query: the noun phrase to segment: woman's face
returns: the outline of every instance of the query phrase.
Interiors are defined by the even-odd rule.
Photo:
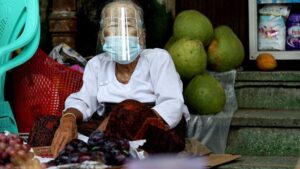
[[[135,19],[127,18],[124,24],[124,26],[122,26],[121,20],[117,18],[111,18],[108,22],[103,30],[104,36],[104,37],[111,36],[123,36],[121,35],[130,36],[138,36],[138,30],[137,25],[135,21]],[[122,28],[120,27],[124,27],[124,29]]]

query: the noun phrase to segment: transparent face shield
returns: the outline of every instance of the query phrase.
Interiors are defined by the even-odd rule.
[[[122,3],[120,4],[116,3],[103,9],[101,24],[102,28],[102,35],[104,43],[103,45],[103,49],[111,58],[113,60],[121,64],[126,64],[130,63],[135,60],[140,53],[141,49],[141,44],[140,39],[141,33],[143,29],[142,26],[142,22],[140,18],[140,13],[130,4],[126,4]]]

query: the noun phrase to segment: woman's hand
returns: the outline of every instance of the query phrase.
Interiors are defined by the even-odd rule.
[[[75,118],[71,115],[66,115],[61,118],[60,124],[58,128],[55,133],[54,137],[52,141],[51,147],[51,151],[54,157],[58,157],[57,156],[59,153],[64,147],[68,142],[77,137],[77,127],[76,118]]]

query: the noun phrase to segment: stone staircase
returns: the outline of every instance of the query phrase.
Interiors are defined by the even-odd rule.
[[[234,162],[218,167],[218,169],[300,169],[300,72],[296,71],[266,72],[250,71],[237,72],[235,90],[239,107],[238,111],[233,116],[230,129],[226,151],[226,153],[237,154],[241,154],[242,158]]]

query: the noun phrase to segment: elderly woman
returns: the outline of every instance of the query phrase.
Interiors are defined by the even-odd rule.
[[[103,46],[104,53],[97,55],[88,62],[85,69],[82,88],[76,93],[71,94],[67,99],[65,103],[65,109],[61,118],[59,127],[56,131],[51,147],[52,151],[55,157],[66,143],[77,136],[77,126],[83,121],[87,121],[93,116],[94,112],[102,118],[99,126],[97,130],[103,131],[118,138],[125,138],[130,140],[143,139],[147,139],[143,148],[150,153],[178,152],[184,149],[184,142],[186,127],[186,122],[189,118],[189,113],[182,96],[182,83],[171,58],[168,52],[162,49],[145,49],[145,32],[143,24],[143,14],[141,8],[131,1],[118,0],[108,4],[102,9],[99,35]]]

